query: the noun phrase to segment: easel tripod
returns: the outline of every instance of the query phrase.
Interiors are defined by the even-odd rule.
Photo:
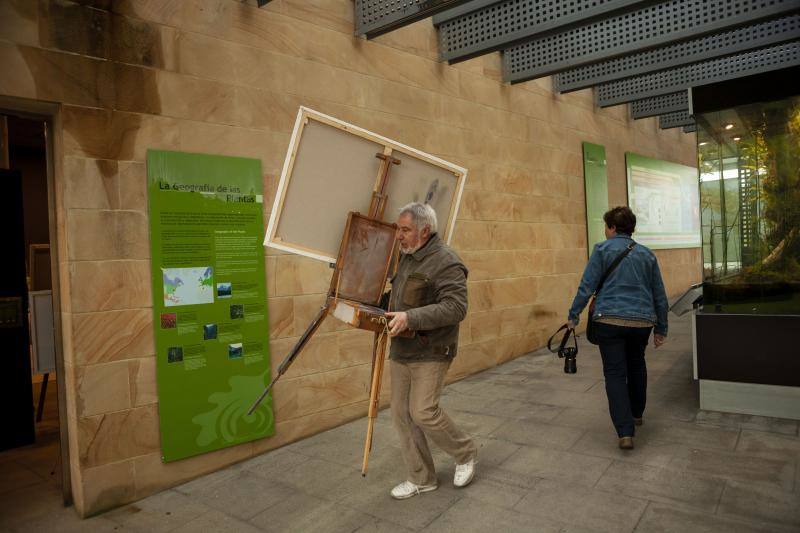
[[[392,165],[400,164],[400,160],[393,157],[389,148],[375,155],[381,162],[367,216],[353,212],[349,213],[338,256],[325,303],[278,368],[277,374],[254,403],[247,414],[251,415],[279,379],[288,369],[329,314],[359,329],[369,330],[374,332],[368,412],[368,425],[362,465],[362,475],[366,475],[372,442],[375,419],[378,413],[380,392],[388,338],[388,325],[384,310],[378,307],[384,291],[387,277],[396,267],[398,255],[398,244],[395,238],[396,225],[382,221],[387,201],[386,187]]]

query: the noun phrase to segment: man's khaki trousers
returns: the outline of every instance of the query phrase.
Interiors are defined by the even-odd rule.
[[[400,362],[391,360],[391,407],[394,426],[400,438],[403,456],[408,470],[408,480],[418,485],[429,485],[437,482],[433,460],[427,443],[426,436],[447,453],[454,458],[457,464],[464,464],[476,456],[476,446],[468,436],[457,428],[451,419],[439,406],[439,400],[450,361]]]

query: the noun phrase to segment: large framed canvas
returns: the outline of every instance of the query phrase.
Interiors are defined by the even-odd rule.
[[[299,111],[279,183],[264,242],[267,246],[332,263],[336,260],[349,211],[367,214],[383,161],[377,155],[391,156],[400,162],[392,165],[384,192],[388,197],[383,217],[385,222],[393,222],[402,206],[413,201],[428,202],[437,213],[440,238],[449,243],[452,236],[457,212],[467,173],[464,168],[364,129],[301,106]]]

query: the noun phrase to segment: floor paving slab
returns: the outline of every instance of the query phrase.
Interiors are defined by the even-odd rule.
[[[646,434],[649,439],[663,442],[684,443],[690,443],[694,447],[715,450],[734,451],[741,430],[728,428],[719,428],[707,426],[702,426],[691,423],[683,422],[648,416],[646,422],[637,433]]]
[[[789,533],[790,530],[774,525],[753,523],[716,516],[711,514],[655,504],[651,503],[635,529],[636,533],[780,533]]]
[[[451,418],[460,430],[469,435],[482,436],[489,436],[498,428],[507,423],[510,420],[504,417],[465,412],[454,410],[448,413]]]
[[[534,486],[514,508],[521,513],[534,515],[583,527],[600,532],[631,532],[635,528],[647,505],[647,500],[607,492],[583,486],[551,480],[543,480]]]
[[[122,508],[106,513],[103,517],[121,526],[126,530],[155,533],[166,533],[172,531],[210,511],[210,507],[186,495],[173,490],[167,490]]]
[[[718,514],[725,516],[737,517],[759,522],[773,523],[796,528],[800,532],[800,493],[775,490],[744,483],[728,482],[720,499]]]
[[[634,450],[621,450],[618,446],[618,439],[613,430],[608,429],[604,431],[587,431],[580,440],[571,447],[569,451],[580,454],[598,457],[605,457],[613,460],[658,467],[665,467],[677,456],[685,453],[690,449],[682,444],[660,442],[649,439],[646,431],[640,430],[634,438],[635,446]]]
[[[211,510],[178,528],[172,531],[175,533],[210,533],[215,532],[238,533],[260,533],[261,530],[249,523],[233,517],[217,510]]]
[[[368,521],[352,533],[408,533],[414,531],[413,529],[406,528],[394,523],[373,517],[369,517]]]
[[[272,506],[250,519],[250,523],[254,525],[263,531],[272,532],[301,531],[307,533],[349,533],[356,530],[372,518],[366,514],[338,503],[298,492],[290,497]]]
[[[798,421],[778,418],[732,413],[725,413],[712,411],[698,410],[696,416],[695,421],[699,424],[769,432],[789,436],[798,436]]]
[[[714,513],[725,485],[722,479],[701,476],[690,472],[670,470],[652,466],[615,461],[606,471],[595,486],[598,489],[653,501],[687,506]]]
[[[470,498],[466,498],[459,501],[443,513],[422,531],[429,533],[437,533],[468,532],[483,533],[487,531],[528,533],[533,531],[544,533],[559,533],[562,529],[562,525],[558,522],[542,517],[531,516]]]
[[[395,500],[389,495],[392,485],[382,485],[379,490],[363,491],[346,495],[342,500],[343,505],[357,509],[376,518],[389,521],[400,526],[416,530],[420,530],[432,522],[461,498],[451,490],[442,490],[443,488],[401,501]],[[447,481],[439,476],[440,486]]]
[[[536,446],[561,450],[567,450],[579,440],[585,431],[580,428],[561,426],[544,422],[528,420],[512,420],[504,423],[491,433],[492,438],[499,439],[522,445]]]
[[[771,459],[736,453],[691,449],[681,453],[671,460],[667,468],[676,469],[738,481],[764,485],[783,490],[791,491],[794,485],[795,463],[779,459]]]
[[[294,495],[298,490],[288,483],[283,483],[272,480],[247,471],[241,471],[233,477],[205,488],[199,488],[191,493],[191,498],[211,508],[222,512],[241,520],[246,521],[273,505]]]
[[[741,431],[741,436],[736,447],[736,451],[751,455],[772,458],[778,457],[790,461],[800,461],[800,438],[790,436],[786,436],[760,431],[748,430],[746,429]]]
[[[569,452],[529,446],[524,446],[499,466],[504,470],[521,473],[529,476],[557,480],[590,487],[594,486],[611,463],[610,459],[588,456]]]

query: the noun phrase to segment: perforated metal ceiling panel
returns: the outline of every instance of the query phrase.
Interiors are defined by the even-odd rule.
[[[659,118],[659,125],[661,129],[666,129],[679,127],[693,125],[695,124],[694,119],[689,115],[688,111],[678,111],[662,115]]]
[[[689,110],[688,90],[684,90],[679,92],[638,100],[631,102],[631,115],[633,119],[638,119],[655,116],[671,112],[685,110]]]
[[[604,107],[684,90],[692,86],[716,82],[783,68],[800,64],[800,41],[793,41],[784,44],[735,55],[643,75],[598,85],[595,90],[598,105]]]
[[[440,58],[453,62],[498,50],[545,32],[584,22],[591,18],[648,3],[642,0],[573,0],[565,1],[543,0],[505,0],[455,18],[441,22],[438,27],[439,35]]]
[[[696,132],[697,130],[697,125],[695,124],[691,124],[693,125],[688,125],[683,127],[683,132],[685,133],[689,133]]]
[[[439,25],[450,20],[452,20],[469,13],[481,9],[490,5],[502,2],[507,0],[469,0],[469,1],[454,8],[450,8],[438,14],[433,16],[432,20],[434,25],[438,28]]]
[[[365,35],[372,38],[397,28],[431,16],[442,11],[468,2],[468,0],[355,0],[354,6],[355,12],[355,34],[360,36]]]
[[[762,20],[792,13],[800,9],[800,0],[672,0],[648,6],[638,10],[610,17],[559,33],[530,41],[505,50],[503,61],[507,81],[520,82],[591,63],[610,59],[625,54],[638,52],[653,47],[692,38]]]
[[[586,88],[601,83],[732,54],[800,38],[800,13],[790,16],[722,32],[683,42],[609,60],[562,72],[555,77],[555,88],[561,93]]]

